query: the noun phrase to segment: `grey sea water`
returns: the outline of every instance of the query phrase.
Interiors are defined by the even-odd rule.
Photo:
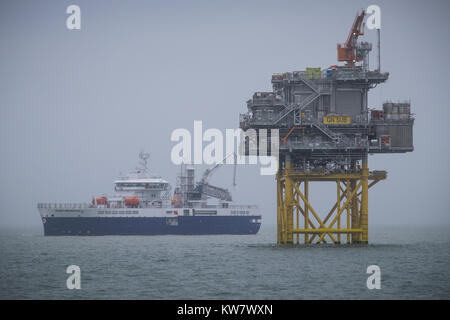
[[[0,235],[0,298],[7,299],[241,299],[450,299],[450,227],[414,227],[407,228],[381,227],[370,229],[371,244],[366,246],[328,245],[298,246],[276,246],[275,241],[275,226],[264,226],[257,236],[134,236],[74,237],[44,237],[40,229],[21,231],[2,231]],[[67,290],[66,285],[66,267],[73,264],[81,267],[81,290]],[[369,290],[366,286],[366,267],[374,264],[381,268],[381,290]]]

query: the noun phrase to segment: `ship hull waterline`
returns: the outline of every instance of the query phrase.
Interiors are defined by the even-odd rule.
[[[197,216],[161,217],[46,217],[42,219],[45,236],[94,236],[117,235],[228,235],[248,235],[255,234],[259,231],[261,223],[254,221],[259,221],[262,216],[252,216]]]

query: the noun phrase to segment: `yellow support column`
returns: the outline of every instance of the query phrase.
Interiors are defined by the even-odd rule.
[[[367,162],[367,158],[363,159],[361,174],[361,184],[362,188],[361,195],[361,205],[360,222],[362,233],[360,243],[368,243],[368,183],[369,171]]]
[[[341,211],[340,210],[341,199],[340,186],[340,180],[338,180],[336,181],[337,187],[337,212]],[[337,222],[337,229],[341,229],[341,218],[339,215]],[[341,235],[339,232],[337,236],[337,241],[336,243],[340,244],[341,242]]]
[[[308,217],[309,210],[307,205],[305,203],[304,206],[304,213],[305,218],[304,221],[305,226],[305,230],[308,230],[309,228],[309,215]],[[309,201],[309,183],[308,179],[305,179],[304,182],[304,195],[306,200]],[[309,242],[309,237],[307,232],[305,232],[305,244],[308,244]]]
[[[347,229],[351,229],[351,224],[350,219],[351,215],[349,214],[351,213],[350,208],[350,204],[348,204],[346,208],[347,219],[346,222],[346,227]],[[346,182],[346,198],[348,199],[350,195],[350,182],[348,179]],[[350,240],[351,234],[349,233],[347,233],[347,244],[350,244]]]
[[[359,213],[357,197],[354,197],[350,203],[351,215],[351,228],[354,229],[358,229],[360,228],[359,219]],[[352,243],[359,243],[360,239],[360,234],[358,233],[352,233],[351,235]],[[351,180],[350,185],[350,192],[353,192],[357,185],[357,180]],[[353,167],[354,170],[358,169],[357,168],[355,163]]]
[[[296,210],[296,228],[297,230],[300,229],[300,208],[297,204],[298,196],[297,194],[297,197],[294,197],[294,201]],[[296,235],[296,243],[299,244],[300,244],[300,233],[297,232]],[[298,187],[300,187],[299,184]]]
[[[291,173],[291,162],[286,160],[285,175],[285,197],[284,202],[285,218],[286,216],[285,223],[286,228],[285,233],[285,243],[293,243],[293,203],[294,205],[293,196],[293,191],[294,187],[292,178]]]
[[[277,224],[277,244],[281,244],[282,240],[282,222],[281,218],[282,212],[282,204],[281,183],[280,170],[277,174]]]

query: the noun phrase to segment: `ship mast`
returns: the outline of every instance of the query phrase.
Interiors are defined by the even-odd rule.
[[[148,172],[148,166],[147,168],[148,159],[150,158],[150,154],[142,151],[139,153],[139,157],[140,161],[139,163],[140,167],[136,168],[138,173],[142,173],[147,174]]]

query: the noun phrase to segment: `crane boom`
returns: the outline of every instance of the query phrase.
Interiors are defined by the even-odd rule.
[[[201,181],[197,185],[196,189],[198,193],[226,201],[232,201],[232,197],[230,192],[226,189],[214,186],[209,184],[208,181],[212,175],[220,166],[224,164],[227,159],[232,155],[234,156],[234,167],[233,186],[237,185],[236,184],[236,174],[237,156],[235,152],[232,152],[225,157],[222,161],[216,164],[212,167],[204,171]]]
[[[222,166],[229,157],[233,155],[234,157],[234,169],[233,186],[237,185],[236,184],[236,163],[237,157],[235,152],[231,152],[233,153],[228,154],[222,161],[216,164],[211,168],[206,169],[202,176],[201,183],[206,184],[215,171],[221,166]]]
[[[357,13],[351,28],[348,36],[346,42],[342,44],[338,44],[337,49],[338,61],[345,61],[347,66],[354,66],[356,61],[360,61],[364,58],[357,54],[357,40],[359,36],[364,34],[364,25],[363,21],[365,16],[365,12],[366,11],[362,10],[361,14]]]

